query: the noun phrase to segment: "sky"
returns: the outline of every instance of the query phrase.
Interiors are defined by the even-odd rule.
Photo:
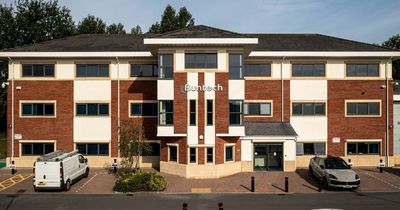
[[[75,22],[77,23],[89,14],[102,18],[108,24],[121,22],[125,27],[126,31],[130,31],[133,26],[140,25],[145,33],[151,24],[161,19],[161,15],[167,4],[172,5],[176,10],[185,5],[195,19],[195,23],[219,28],[236,32],[251,33],[316,33],[323,34],[370,43],[380,44],[391,36],[400,33],[400,0],[173,0],[167,1],[159,0],[59,0],[59,4],[68,7]],[[15,0],[0,0],[0,2],[10,4]]]

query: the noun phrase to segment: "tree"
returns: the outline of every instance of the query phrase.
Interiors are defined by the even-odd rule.
[[[137,26],[132,27],[131,31],[131,35],[132,34],[136,35],[143,34],[141,27],[139,25],[135,25]]]
[[[382,46],[387,47],[393,49],[399,50],[400,48],[400,34],[398,34],[389,38],[389,39],[382,43]],[[392,62],[393,78],[396,79],[400,79],[400,60],[396,60]]]
[[[77,28],[77,32],[80,34],[101,34],[106,32],[106,26],[105,22],[101,19],[92,15],[88,15],[88,16],[82,19],[83,20],[79,22]]]
[[[149,144],[145,142],[145,135],[144,128],[141,123],[137,120],[126,120],[121,122],[121,127],[119,128],[120,136],[120,146],[119,146],[121,154],[124,159],[122,162],[123,167],[128,169],[132,169],[133,164],[135,163],[135,169],[140,169],[140,158],[142,155],[150,152],[151,148]]]
[[[167,5],[167,6],[164,11],[160,22],[157,22],[151,25],[149,29],[149,33],[155,34],[159,33],[163,33],[192,26],[194,25],[194,19],[189,11],[184,7],[180,8],[180,9],[177,15],[175,10],[171,5]]]
[[[107,28],[107,33],[110,34],[126,34],[126,32],[123,25],[121,23],[115,24],[116,23],[109,25]]]

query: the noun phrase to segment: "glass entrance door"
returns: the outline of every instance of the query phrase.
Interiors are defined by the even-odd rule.
[[[254,171],[263,171],[278,170],[282,170],[283,168],[283,144],[254,144]]]

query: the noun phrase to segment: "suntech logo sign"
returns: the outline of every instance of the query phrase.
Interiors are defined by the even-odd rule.
[[[185,93],[190,92],[209,92],[213,91],[216,92],[223,91],[223,86],[219,84],[215,85],[216,86],[199,85],[195,86],[187,84],[181,86],[181,91]]]

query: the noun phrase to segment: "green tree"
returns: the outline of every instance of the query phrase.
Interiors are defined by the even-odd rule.
[[[77,28],[77,32],[80,34],[99,34],[106,33],[106,26],[105,22],[101,19],[92,15],[88,15],[88,16],[82,19],[83,20],[79,22]]]
[[[137,26],[132,27],[131,31],[131,35],[132,34],[136,35],[143,34],[141,27],[139,25],[135,25]]]
[[[108,26],[106,31],[107,31],[108,34],[126,34],[126,32],[123,25],[121,23],[115,24],[115,23]]]
[[[14,47],[16,43],[17,27],[15,19],[15,16],[13,12],[13,8],[11,7],[0,5],[0,49],[10,48]]]
[[[167,6],[164,11],[160,22],[157,22],[151,25],[149,29],[149,33],[155,34],[167,32],[192,26],[194,25],[194,19],[189,11],[184,7],[180,8],[180,9],[177,15],[175,10],[171,5],[167,5]]]
[[[382,46],[387,47],[393,49],[399,50],[400,48],[400,34],[398,34],[389,38],[389,39],[382,43]],[[393,78],[396,79],[400,79],[400,60],[396,60],[392,62]]]

